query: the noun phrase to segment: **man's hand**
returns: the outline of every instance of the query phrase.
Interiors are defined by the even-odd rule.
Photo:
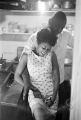
[[[26,89],[24,89],[23,94],[23,100],[25,100],[26,94]]]
[[[24,101],[29,90],[29,87],[28,86],[24,86],[23,95],[23,99]]]
[[[54,104],[54,102],[50,96],[49,98],[45,100],[45,102],[49,108],[50,107]]]
[[[31,85],[30,89],[32,90],[35,97],[36,98],[44,99],[43,98],[43,97],[41,93],[38,88],[37,88],[32,85]]]

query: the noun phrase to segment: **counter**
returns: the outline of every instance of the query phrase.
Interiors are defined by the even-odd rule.
[[[9,103],[17,105],[18,100],[21,92],[22,90],[22,86],[20,85],[15,81],[14,80],[13,64],[11,63],[6,63],[6,64],[3,69],[3,66],[1,70],[0,68],[0,103]]]

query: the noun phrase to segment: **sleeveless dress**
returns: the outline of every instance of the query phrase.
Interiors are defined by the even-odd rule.
[[[53,96],[54,85],[54,81],[52,79],[52,70],[51,55],[52,55],[50,51],[46,56],[42,57],[37,55],[32,51],[26,54],[28,54],[27,65],[27,67],[30,77],[31,82],[33,86],[37,88],[41,93],[44,98],[44,99],[48,99],[49,97]],[[57,110],[58,102],[58,94],[56,97],[56,101],[55,99],[54,104],[48,109],[55,110],[53,111]]]

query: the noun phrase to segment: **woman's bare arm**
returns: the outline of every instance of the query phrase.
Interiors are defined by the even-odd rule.
[[[16,69],[15,73],[14,78],[17,82],[23,86],[24,86],[23,77],[22,79],[22,74],[26,66],[27,62],[27,55],[25,54],[23,54],[21,59]]]

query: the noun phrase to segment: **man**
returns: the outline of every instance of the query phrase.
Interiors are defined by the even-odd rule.
[[[71,34],[65,29],[64,28],[66,24],[67,20],[66,15],[65,16],[64,12],[60,11],[58,12],[51,18],[49,20],[47,28],[48,29],[52,32],[54,32],[58,37],[57,43],[56,44],[54,48],[53,49],[55,52],[58,60],[60,72],[60,82],[61,84],[64,80],[64,62],[66,53],[67,45],[71,47],[73,47],[73,38]],[[22,53],[22,54],[26,52],[26,53],[31,51],[31,50],[35,49],[35,48],[37,45],[37,40],[36,35],[37,37],[37,32],[33,34],[32,34],[27,41],[26,47],[25,45],[23,52]]]

